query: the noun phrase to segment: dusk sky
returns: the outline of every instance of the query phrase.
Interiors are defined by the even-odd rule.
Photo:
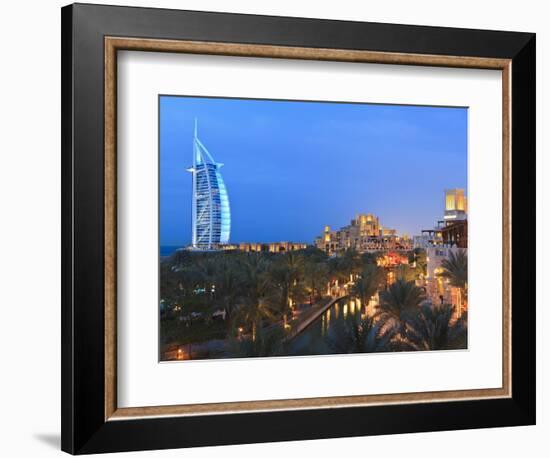
[[[395,228],[401,234],[418,235],[422,229],[433,227],[438,219],[442,219],[444,207],[444,188],[467,188],[467,108],[454,108],[359,104],[160,96],[160,244],[183,246],[191,243],[191,174],[185,170],[192,164],[193,119],[198,118],[198,136],[217,162],[224,163],[221,172],[227,187],[231,210],[231,242],[293,241],[311,243],[327,224],[336,229],[348,224],[357,213],[375,213],[384,227]]]

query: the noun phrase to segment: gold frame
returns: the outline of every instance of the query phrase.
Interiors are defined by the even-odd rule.
[[[105,420],[110,421],[165,416],[183,416],[285,410],[331,408],[388,404],[418,403],[503,398],[510,398],[512,393],[511,378],[511,195],[511,60],[507,59],[391,53],[353,50],[307,48],[189,41],[109,37],[105,37],[104,126],[104,156],[105,267],[105,386]],[[375,395],[364,395],[295,399],[159,406],[148,406],[129,408],[117,408],[116,343],[116,244],[117,237],[116,214],[117,197],[116,118],[117,50],[123,50],[256,57],[349,62],[493,69],[502,71],[502,119],[503,245],[502,249],[503,261],[503,309],[502,352],[503,386],[499,388]]]

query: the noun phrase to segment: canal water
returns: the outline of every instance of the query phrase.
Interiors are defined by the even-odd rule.
[[[362,306],[359,301],[347,298],[343,298],[336,302],[322,315],[291,341],[288,351],[288,355],[316,355],[345,353],[338,344],[345,326],[346,319],[354,319],[358,320],[365,316],[367,310],[364,305]],[[367,309],[372,310],[373,305],[369,305]]]

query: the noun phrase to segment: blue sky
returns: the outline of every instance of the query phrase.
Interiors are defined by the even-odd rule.
[[[191,174],[185,171],[192,161],[193,118],[198,118],[198,136],[217,161],[225,164],[221,170],[228,190],[232,216],[231,242],[252,241],[297,241],[311,243],[327,223],[334,229],[346,225],[358,213],[375,213],[383,225],[411,235],[419,234],[421,229],[432,227],[443,214],[444,188],[467,187],[467,108],[458,108],[211,98],[160,96],[160,245],[188,245],[191,239]]]

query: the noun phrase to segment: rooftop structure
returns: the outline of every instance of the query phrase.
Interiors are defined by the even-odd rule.
[[[454,220],[462,220],[466,219],[467,209],[467,199],[464,194],[464,189],[457,188],[455,189],[449,189],[445,190],[445,206],[444,219],[445,221]]]

